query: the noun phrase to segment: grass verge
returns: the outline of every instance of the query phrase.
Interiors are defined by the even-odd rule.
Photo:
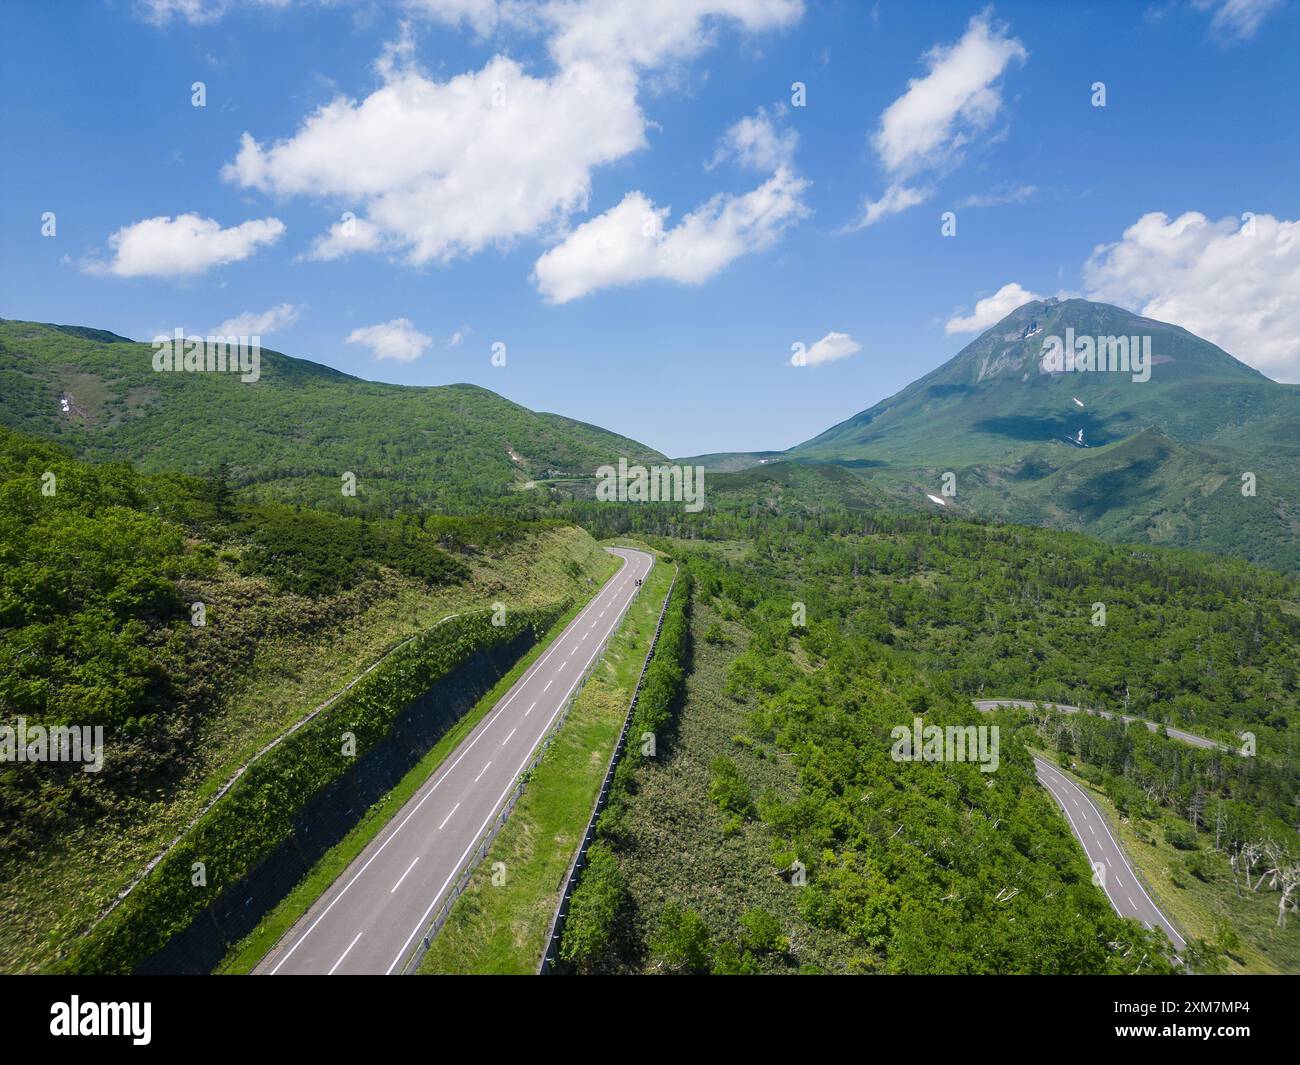
[[[516,807],[455,906],[420,967],[420,973],[532,974],[537,969],[567,871],[585,828],[619,734],[675,569],[662,561],[655,565],[597,666],[578,695],[560,731],[533,774]],[[494,884],[495,863],[504,863],[504,882]]]

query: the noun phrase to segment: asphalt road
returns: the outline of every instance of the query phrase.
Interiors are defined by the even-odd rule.
[[[1207,749],[1232,750],[1227,745],[1169,726],[1168,731],[1169,736],[1191,745]],[[1037,705],[1034,701],[1009,699],[973,700],[975,706],[983,712],[1001,706],[1033,709]],[[1065,713],[1083,713],[1097,716],[1107,719],[1113,719],[1117,715],[1108,711],[1082,708],[1065,704],[1042,702],[1043,707]],[[1152,732],[1159,732],[1163,726],[1147,719],[1120,713],[1119,717],[1126,723],[1141,722]]]
[[[1147,928],[1161,928],[1179,953],[1186,947],[1185,941],[1146,892],[1096,804],[1087,794],[1050,763],[1035,757],[1036,775],[1060,805],[1094,869],[1094,877],[1099,880],[1113,907],[1120,916],[1140,920]],[[973,706],[982,711],[990,711],[999,707],[1034,708],[1040,704],[1028,700],[994,699],[990,700],[973,700]],[[1198,747],[1229,749],[1220,743],[1170,727],[1168,735]],[[1116,716],[1109,712],[1043,702],[1042,707],[1068,713],[1090,713],[1110,719]],[[1125,722],[1141,721],[1153,732],[1160,728],[1156,723],[1128,715],[1120,715]]]
[[[1121,916],[1138,920],[1147,927],[1162,929],[1179,953],[1185,949],[1186,943],[1144,889],[1117,840],[1113,836],[1101,812],[1087,794],[1051,764],[1036,757],[1034,761],[1039,781],[1047,788],[1061,807],[1094,868],[1094,878],[1099,880],[1113,907]]]
[[[625,564],[485,717],[254,971],[272,974],[391,974],[399,971],[487,826],[492,822],[586,670],[620,622],[638,589],[636,581],[648,575],[654,559],[645,552],[610,548]]]

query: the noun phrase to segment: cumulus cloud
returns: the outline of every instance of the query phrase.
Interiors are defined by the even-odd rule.
[[[348,344],[360,344],[370,348],[375,358],[382,360],[391,359],[404,363],[418,359],[432,344],[432,338],[416,330],[410,320],[403,317],[385,323],[359,328],[351,332],[347,338]]]
[[[646,147],[646,121],[636,99],[642,69],[695,54],[709,44],[714,27],[727,22],[752,31],[787,24],[802,13],[800,0],[708,0],[637,5],[604,1],[491,4],[437,0],[413,5],[437,17],[487,25],[503,17],[546,33],[558,69],[550,76],[532,77],[514,59],[498,54],[480,68],[439,81],[416,68],[410,35],[388,47],[376,65],[382,86],[360,100],[340,96],[313,113],[286,139],[260,141],[245,131],[236,157],[222,169],[226,180],[276,196],[302,196],[355,204],[359,217],[349,235],[337,224],[315,241],[308,257],[329,260],[356,250],[389,250],[415,265],[447,261],[521,238],[554,232],[588,204],[593,171]]]
[[[885,171],[892,181],[882,198],[866,201],[856,228],[861,228],[924,201],[928,192],[915,186],[914,179],[924,173],[937,173],[955,164],[975,135],[989,127],[1001,112],[1003,103],[999,79],[1012,62],[1025,60],[1028,54],[1019,40],[1009,36],[1006,27],[995,25],[986,12],[973,17],[961,39],[949,46],[936,45],[923,58],[929,70],[923,77],[910,79],[907,91],[885,108],[871,142]]]
[[[971,134],[988,127],[1002,108],[1001,88],[995,84],[1011,61],[1027,59],[1027,53],[1019,40],[1006,36],[1006,29],[992,25],[986,14],[974,15],[963,37],[954,46],[937,46],[924,56],[930,70],[925,77],[910,80],[907,92],[890,104],[883,113],[872,142],[886,168],[893,173],[910,173],[939,165],[970,140]]]
[[[734,159],[743,166],[767,172],[792,165],[798,137],[794,130],[778,128],[764,108],[760,107],[754,115],[744,117],[730,127],[721,139],[713,159],[709,165],[710,170],[728,159]]]
[[[285,302],[262,312],[246,311],[215,326],[211,332],[217,335],[234,336],[266,336],[295,323],[300,317],[301,307]]]
[[[791,365],[814,366],[847,358],[861,350],[861,345],[848,334],[839,332],[831,332],[807,348],[806,352],[796,353],[791,357]]]
[[[671,208],[658,208],[640,191],[629,192],[618,205],[574,229],[561,243],[541,256],[535,264],[533,280],[540,292],[551,302],[564,303],[605,287],[662,278],[694,285],[708,280],[739,256],[770,247],[785,227],[808,214],[801,197],[808,183],[782,167],[764,184],[744,195],[718,194],[670,229],[663,227]]]
[[[1196,8],[1203,11],[1213,11],[1210,27],[1211,36],[1221,43],[1227,44],[1252,39],[1267,16],[1282,6],[1282,0],[1194,0]]]
[[[978,301],[972,313],[966,316],[954,316],[945,324],[945,334],[952,334],[982,331],[990,327],[1019,307],[1028,302],[1045,299],[1045,297],[1026,289],[1015,281],[1003,286],[994,294]]]
[[[352,217],[334,224],[326,233],[315,238],[309,251],[304,258],[322,261],[332,261],[354,252],[378,250],[383,244],[383,233],[377,225],[364,219]]]
[[[444,261],[550,227],[587,202],[592,168],[614,161],[644,145],[644,121],[635,100],[635,81],[626,73],[578,63],[549,78],[531,78],[515,61],[498,55],[479,70],[438,83],[414,69],[390,70],[387,82],[363,101],[338,98],[311,115],[293,137],[264,146],[245,132],[237,158],[222,171],[227,179],[280,196],[303,195],[349,200],[366,205],[352,245],[339,238],[336,227],[316,244],[316,257],[333,257],[350,247],[377,247],[382,239],[403,250],[411,264]]]
[[[169,277],[201,274],[213,267],[243,260],[251,256],[262,245],[275,243],[285,231],[285,225],[277,218],[251,220],[230,228],[222,228],[217,221],[191,213],[172,217],[161,216],[147,219],[115,231],[107,240],[114,257],[108,262],[92,261],[86,265],[90,272],[126,277],[152,276]]]
[[[1172,220],[1162,212],[1147,213],[1125,231],[1119,242],[1098,246],[1084,266],[1084,280],[1090,298],[1129,307],[1148,317],[1177,324],[1207,339],[1272,378],[1286,382],[1300,382],[1300,228],[1300,221],[1281,220],[1265,213],[1248,217],[1245,222],[1229,217],[1213,222],[1200,212],[1188,212]]]

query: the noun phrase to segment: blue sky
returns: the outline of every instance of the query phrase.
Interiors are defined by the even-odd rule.
[[[1194,329],[1276,379],[1300,382],[1300,5],[1269,0],[1192,0],[1170,3],[871,3],[728,0],[631,5],[607,0],[413,0],[389,4],[315,0],[118,0],[7,3],[0,186],[0,315],[100,327],[143,340],[178,327],[200,333],[239,317],[262,324],[263,345],[372,379],[412,384],[478,383],[527,406],[601,424],[671,454],[788,448],[881,399],[938,365],[1028,294],[1101,297]],[[792,344],[803,343],[813,365],[791,365]],[[956,236],[941,235],[941,215],[956,213]],[[193,82],[205,83],[206,107],[192,106]],[[1105,83],[1106,107],[1093,107],[1094,82]],[[792,83],[806,85],[805,106],[793,106]],[[55,235],[42,236],[43,213],[55,213]],[[505,344],[506,366],[490,362],[496,342]]]

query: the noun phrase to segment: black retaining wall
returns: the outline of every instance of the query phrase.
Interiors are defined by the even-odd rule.
[[[347,773],[321,790],[296,817],[292,835],[240,881],[226,891],[157,952],[134,969],[137,974],[184,975],[209,973],[306,875],[316,862],[356,826],[368,808],[393,789],[455,723],[460,720],[537,641],[531,625],[508,643],[477,651],[401,712],[387,736],[365,753]]]

